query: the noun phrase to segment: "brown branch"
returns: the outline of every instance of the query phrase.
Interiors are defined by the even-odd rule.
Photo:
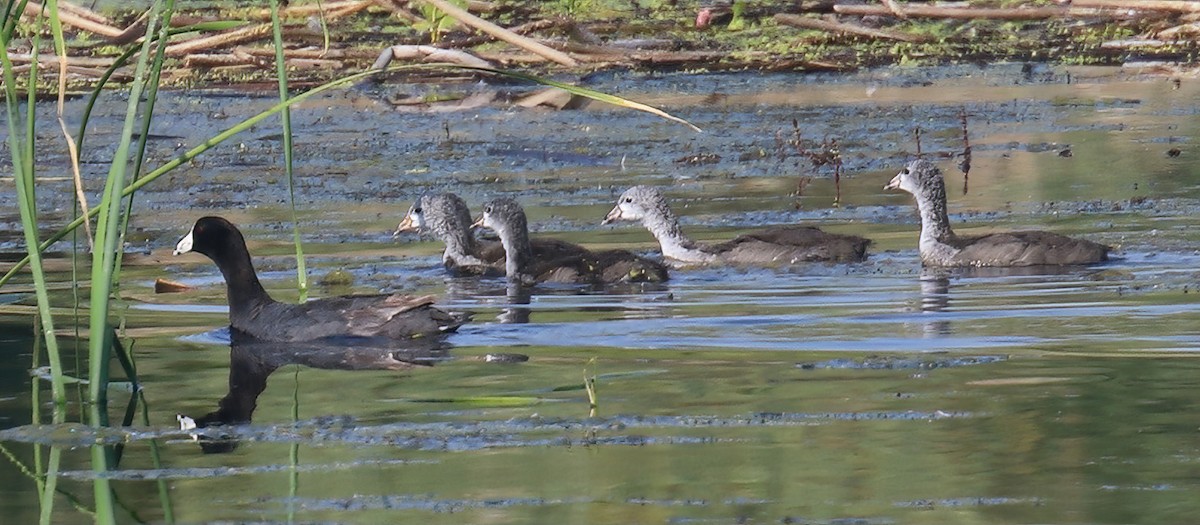
[[[1169,28],[1159,31],[1153,35],[1156,39],[1175,40],[1193,38],[1200,36],[1200,22],[1194,22]]]
[[[208,36],[191,39],[177,44],[169,45],[166,49],[167,56],[182,56],[197,52],[256,40],[270,34],[271,30],[271,23],[248,26],[237,29]]]
[[[58,4],[60,15],[65,12],[102,24],[111,26],[114,24],[108,18],[87,8],[73,4],[74,3],[59,0]]]
[[[81,16],[73,11],[60,10],[59,17],[60,21],[64,24],[109,38],[114,38],[122,34],[125,30],[102,22],[97,21],[90,17]],[[43,10],[43,5],[31,1],[27,3],[22,17],[37,17]]]
[[[881,0],[882,4],[888,8],[896,17],[903,19],[907,19],[908,17],[903,8],[896,0]]]
[[[79,57],[67,57],[68,66],[76,66],[88,68],[105,68],[110,67],[113,63],[113,58]],[[55,55],[38,54],[38,59],[39,67],[44,67],[57,66],[59,62],[59,57]],[[13,63],[22,64],[31,62],[33,58],[32,54],[24,53],[10,53],[9,56]]]
[[[516,34],[500,26],[471,14],[466,11],[443,0],[420,0],[433,6],[462,23],[491,35],[499,39],[541,56],[547,59],[569,67],[574,67],[579,64],[570,56],[527,38]]]
[[[850,24],[788,14],[777,14],[774,18],[777,22],[789,26],[807,29],[813,29],[831,32],[845,33],[875,38],[917,43],[927,41],[926,38],[902,32],[871,28]]]
[[[309,16],[325,12],[326,14],[346,9],[360,10],[375,4],[375,0],[341,0],[343,1],[323,2],[319,2],[314,4],[298,5],[290,6],[280,11],[281,18],[286,17],[298,17]],[[261,20],[269,20],[271,17],[271,9],[261,9],[254,13],[254,18]]]
[[[550,18],[525,23],[509,28],[509,31],[519,35],[526,35],[535,32],[558,28],[565,27],[572,22],[563,18]],[[490,35],[485,34],[471,36],[467,38],[455,39],[444,39],[436,44],[433,44],[437,47],[447,47],[462,48],[473,47],[496,39]]]
[[[1109,8],[1127,10],[1148,10],[1182,12],[1200,13],[1200,2],[1175,0],[1072,0],[1072,6],[1079,7]]]
[[[1104,16],[1111,18],[1130,18],[1136,16],[1127,12],[1120,11],[1073,7],[1009,8],[973,8],[908,5],[903,11],[908,17],[927,18],[983,19],[1036,20],[1055,18]],[[875,5],[846,5],[840,4],[833,7],[836,13],[846,15],[871,16],[894,16],[893,12],[885,6]]]

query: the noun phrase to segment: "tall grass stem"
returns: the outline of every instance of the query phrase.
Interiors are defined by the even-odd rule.
[[[11,42],[12,29],[6,26],[3,32],[3,47],[0,51],[0,67],[4,83],[9,145],[14,175],[14,180],[18,195],[18,206],[28,253],[26,257],[30,262],[34,281],[42,337],[44,337],[51,368],[52,384],[52,397],[57,414],[66,410],[66,392],[57,338],[55,333],[45,274],[40,253],[35,188],[35,168],[32,162],[32,145],[36,137],[30,124],[26,125],[24,134],[19,130],[21,121],[12,62],[8,52]],[[34,104],[27,102],[25,117],[31,124],[35,118]],[[36,67],[32,67],[28,88],[30,93],[34,92],[36,85]],[[14,22],[20,15],[9,12],[7,22]],[[31,51],[36,63],[37,51],[36,44]]]
[[[284,168],[287,181],[292,225],[293,239],[297,264],[297,286],[299,294],[299,302],[306,302],[308,291],[307,274],[296,210],[295,185],[293,163],[293,136],[290,117],[290,107],[284,106],[280,113],[284,159]],[[286,61],[283,42],[279,0],[270,0],[271,10],[273,39],[275,53],[276,69],[280,103],[285,105],[290,97],[288,90]]]

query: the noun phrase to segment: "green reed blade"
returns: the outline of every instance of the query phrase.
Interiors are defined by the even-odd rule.
[[[9,146],[18,198],[18,206],[21,217],[26,246],[38,249],[28,249],[27,259],[31,262],[41,327],[52,369],[58,378],[52,382],[52,397],[56,407],[55,414],[65,411],[66,390],[61,378],[62,366],[52,318],[46,278],[42,263],[38,238],[34,167],[25,153],[36,139],[30,124],[26,126],[24,135],[19,131],[20,119],[13,67],[8,53],[12,31],[7,28],[3,33],[3,48],[0,52],[0,66],[3,76],[7,118]],[[36,68],[32,68],[29,89],[32,94],[36,87]],[[32,104],[26,106],[26,120],[32,122],[34,115]],[[10,19],[19,18],[19,14],[10,14]],[[36,45],[33,49],[36,64]]]
[[[170,26],[169,21],[174,9],[174,0],[168,0],[164,9],[164,22],[156,39],[157,46],[150,68],[150,76],[146,85],[146,101],[142,108],[142,121],[136,151],[133,156],[134,162],[132,176],[134,183],[139,178],[145,158],[145,151],[150,135],[150,130],[154,113],[165,54]],[[120,237],[117,245],[123,247],[128,230],[128,221],[133,212],[134,192],[130,192],[125,199],[126,207],[118,230]],[[117,253],[112,279],[114,288],[119,290],[121,269],[124,250],[120,249]]]
[[[123,126],[106,181],[101,201],[97,207],[98,220],[95,232],[95,249],[93,253],[89,321],[89,397],[92,427],[107,426],[107,388],[112,332],[108,324],[109,302],[113,287],[112,278],[117,261],[121,207],[121,200],[125,194],[130,145],[151,55],[153,39],[145,39],[136,66]],[[115,523],[114,497],[109,481],[103,474],[111,468],[108,448],[94,445],[91,449],[92,469],[98,474],[93,483],[98,523]],[[146,34],[155,34],[164,12],[162,2],[155,2],[151,5]],[[165,16],[170,17],[171,6],[167,6]]]
[[[160,504],[163,510],[163,521],[168,524],[174,524],[175,521],[172,502],[170,496],[169,487],[167,479],[156,479],[156,483]],[[148,402],[143,391],[139,390],[134,394],[140,398],[141,414],[141,423],[148,428],[151,424],[149,414]],[[163,465],[157,439],[149,439],[152,464],[156,470],[161,470]]]
[[[22,0],[14,6],[14,2],[10,0],[7,5],[4,15],[1,38],[6,43],[11,40],[14,31],[18,22],[28,3],[28,0]]]
[[[290,118],[290,109],[285,106],[280,113],[281,122],[285,173],[287,181],[294,243],[297,263],[297,286],[299,294],[298,301],[302,303],[306,301],[308,293],[307,277],[298,221],[296,212],[295,187],[293,164],[293,136]],[[283,45],[279,0],[270,0],[273,38],[280,103],[286,103],[289,97],[287,85],[287,73]]]
[[[293,442],[289,447],[289,494],[287,506],[287,523],[295,523],[295,504],[298,493],[299,485],[299,442]],[[292,420],[294,424],[299,421],[300,389],[299,385],[300,365],[294,366],[292,401]]]

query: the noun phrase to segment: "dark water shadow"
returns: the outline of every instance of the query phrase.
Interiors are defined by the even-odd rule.
[[[670,287],[663,283],[621,283],[597,286],[568,284],[529,286],[508,282],[502,278],[484,279],[459,277],[447,279],[444,298],[459,307],[467,308],[480,307],[496,307],[500,309],[495,321],[502,324],[529,324],[533,321],[533,311],[551,309],[558,310],[569,309],[581,312],[622,312],[628,310],[625,304],[629,298],[645,298],[638,303],[661,303],[663,297],[670,298]],[[613,303],[613,298],[623,298],[619,303]]]
[[[218,409],[194,420],[196,428],[239,425],[250,423],[257,405],[257,400],[266,388],[268,377],[277,370],[288,365],[302,365],[312,368],[338,370],[386,370],[403,371],[424,366],[431,366],[449,358],[449,344],[442,338],[423,338],[401,341],[379,338],[331,338],[317,341],[294,343],[264,342],[233,332],[230,338],[230,366],[228,392],[218,403]],[[239,442],[228,434],[220,433],[215,436],[207,432],[199,436],[201,448],[206,453],[223,453],[233,451]]]

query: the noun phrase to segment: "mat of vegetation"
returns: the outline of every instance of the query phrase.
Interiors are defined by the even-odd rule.
[[[1200,23],[1200,2],[1181,0],[976,0],[959,2],[820,0],[695,2],[667,0],[411,0],[296,0],[284,9],[286,57],[293,86],[301,87],[387,62],[444,61],[528,70],[542,74],[564,72],[579,74],[616,68],[679,71],[775,71],[848,70],[886,64],[933,64],[1014,61],[1115,65],[1133,62],[1185,73],[1196,62]],[[172,26],[197,29],[176,34],[167,50],[165,83],[176,86],[275,83],[269,9],[259,3],[185,2],[172,20]],[[144,33],[144,9],[124,2],[90,9],[60,1],[68,37],[71,79],[76,88],[92,83]],[[36,55],[43,64],[55,64],[49,38],[42,38],[39,54],[27,48],[12,50],[15,64],[27,66]],[[28,1],[22,20],[27,29],[43,7]],[[113,78],[119,82],[132,78],[133,72],[121,67]],[[56,75],[56,68],[44,68],[46,75]]]

